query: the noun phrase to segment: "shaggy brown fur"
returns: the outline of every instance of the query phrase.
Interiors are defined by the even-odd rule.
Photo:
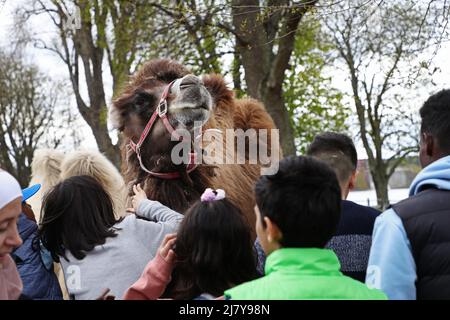
[[[163,88],[171,81],[189,74],[188,70],[182,66],[170,60],[154,60],[145,64],[130,81],[122,93],[113,103],[113,107],[110,115],[115,127],[123,133],[123,143],[121,147],[123,164],[122,171],[130,192],[132,184],[141,183],[149,198],[157,200],[173,209],[183,213],[194,201],[198,200],[203,191],[208,187],[223,188],[226,192],[227,196],[236,206],[240,208],[248,220],[250,227],[254,230],[255,219],[253,209],[255,205],[253,191],[254,182],[260,175],[260,165],[223,165],[213,166],[201,165],[187,177],[185,173],[185,165],[174,166],[170,160],[170,151],[177,142],[170,142],[170,136],[162,129],[155,126],[143,145],[142,152],[144,164],[152,170],[159,172],[179,171],[182,175],[182,179],[172,180],[165,180],[153,177],[148,174],[141,169],[135,153],[129,150],[127,146],[132,138],[136,143],[142,131],[156,107]],[[274,123],[262,104],[252,99],[236,99],[233,92],[226,85],[222,77],[218,75],[203,76],[203,83],[212,97],[214,104],[213,111],[204,128],[231,129],[270,129],[275,128]],[[140,109],[136,106],[142,104],[138,97],[142,90],[151,95],[151,102],[148,110]]]

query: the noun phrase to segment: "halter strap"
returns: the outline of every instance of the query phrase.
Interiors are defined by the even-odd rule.
[[[159,172],[155,172],[146,168],[142,161],[141,152],[141,148],[145,140],[151,131],[154,124],[158,118],[160,118],[168,132],[178,141],[182,141],[183,137],[179,135],[170,123],[169,119],[167,117],[167,109],[168,111],[167,99],[170,89],[174,82],[174,80],[165,87],[157,108],[152,115],[144,129],[140,137],[139,141],[135,144],[130,138],[129,146],[136,154],[140,164],[140,167],[146,172],[155,177],[163,179],[176,179],[182,177],[178,171],[174,172],[163,173]],[[186,168],[188,174],[194,170],[195,170],[197,166],[196,161],[196,153],[190,153],[189,163]]]

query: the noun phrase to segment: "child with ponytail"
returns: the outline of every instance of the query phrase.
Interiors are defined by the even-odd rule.
[[[208,188],[197,202],[187,211],[178,231],[177,235],[166,236],[156,256],[147,266],[139,280],[129,288],[123,299],[157,299],[165,292],[164,297],[176,299],[214,299],[221,296],[225,290],[257,277],[256,266],[256,258],[250,229],[239,209],[226,199],[224,189],[213,190]]]

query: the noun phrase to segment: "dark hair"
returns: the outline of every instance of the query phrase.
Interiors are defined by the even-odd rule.
[[[420,110],[420,115],[422,119],[421,130],[422,133],[429,133],[436,139],[441,150],[448,153],[450,152],[450,90],[443,90],[431,96],[424,104]]]
[[[291,156],[280,161],[279,170],[275,175],[262,176],[257,182],[255,187],[256,201],[263,222],[264,217],[269,217],[272,222],[278,226],[282,233],[281,246],[303,248],[314,247],[323,248],[335,233],[340,217],[341,195],[340,188],[334,171],[327,165],[321,161],[311,157]]]
[[[348,157],[350,161],[353,166],[354,171],[357,167],[357,152],[354,144],[351,138],[344,134],[331,132],[325,132],[315,136],[312,143],[309,146],[307,150],[307,155],[312,156],[322,153],[326,153],[341,152]]]
[[[256,260],[250,228],[239,209],[226,199],[209,202],[197,202],[187,211],[178,231],[175,247],[177,258],[177,263],[172,275],[173,279],[167,288],[165,296],[177,299],[192,299],[204,293],[208,293],[215,296],[221,296],[224,291],[232,286],[257,278]]]
[[[113,226],[120,221],[115,218],[111,199],[107,193],[95,179],[89,176],[74,176],[63,181],[56,185],[44,198],[42,212],[44,213],[39,234],[39,238],[43,244],[49,251],[56,262],[59,262],[59,257],[61,256],[68,260],[65,254],[65,250],[70,251],[73,256],[80,260],[86,256],[86,252],[91,251],[94,247],[105,243],[107,237],[117,237],[116,230]]]

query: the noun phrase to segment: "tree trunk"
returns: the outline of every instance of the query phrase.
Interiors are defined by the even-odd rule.
[[[92,111],[91,109],[89,113],[84,112],[82,113],[83,117],[86,121],[90,127],[97,143],[99,150],[118,168],[120,168],[121,162],[121,157],[120,153],[119,144],[113,145],[112,141],[109,135],[107,124],[107,109],[105,105],[102,107],[95,107],[95,110],[102,110],[99,112],[94,112],[94,108]]]
[[[297,8],[289,7],[289,1],[279,2],[287,7],[285,11],[274,10],[269,14],[263,10],[270,10],[275,8],[274,3],[270,2],[268,8],[261,8],[259,0],[233,0],[233,22],[236,38],[236,48],[242,58],[248,94],[254,98],[262,101],[280,131],[281,144],[284,155],[292,155],[296,153],[293,130],[287,109],[284,103],[283,94],[283,85],[286,70],[290,69],[289,62],[293,49],[299,23],[306,12],[315,5],[316,1],[311,1],[298,4]],[[275,53],[273,48],[277,49]]]
[[[294,142],[294,136],[288,112],[285,106],[284,98],[281,90],[272,90],[269,88],[266,93],[266,97],[262,98],[267,110],[272,117],[279,130],[282,150],[284,155],[296,155],[296,150]]]
[[[17,175],[16,177],[22,189],[28,187],[31,177],[31,167],[29,166],[24,165],[25,163],[23,162],[19,164],[17,168]]]
[[[379,170],[371,170],[371,172],[373,180],[375,187],[377,198],[377,205],[380,210],[384,210],[389,206],[388,187],[388,179],[384,173],[386,172],[382,170],[377,169]]]
[[[242,65],[241,58],[238,52],[235,52],[234,55],[232,70],[232,75],[233,79],[234,89],[237,94],[239,98],[242,94],[241,72],[241,69],[240,71]]]
[[[233,14],[233,23],[236,34],[236,48],[241,57],[241,62],[245,71],[245,78],[248,94],[256,99],[262,99],[264,90],[263,85],[267,80],[269,75],[271,62],[271,54],[273,43],[267,43],[267,36],[262,23],[258,0],[234,0],[232,12]]]
[[[2,169],[12,174],[13,174],[14,170],[14,167],[9,157],[7,145],[4,137],[4,133],[0,132],[0,169]]]
[[[106,125],[101,125],[99,126],[91,126],[94,135],[99,149],[117,168],[120,168],[121,159],[120,152],[118,145],[113,145]]]

